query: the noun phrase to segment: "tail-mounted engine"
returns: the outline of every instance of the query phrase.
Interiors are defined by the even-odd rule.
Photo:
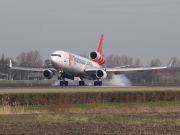
[[[103,39],[104,35],[102,34],[101,34],[98,46],[97,51],[91,52],[90,55],[91,60],[92,60],[100,65],[104,64],[106,60],[105,59],[104,55],[102,53],[102,49]]]
[[[105,79],[107,76],[107,72],[103,70],[97,70],[96,73],[96,77],[100,79]]]
[[[43,76],[47,79],[51,79],[52,78],[54,74],[51,70],[48,69],[43,71]]]
[[[99,53],[100,52],[95,51],[93,52],[91,52],[90,55],[91,60],[92,60],[100,65],[104,64],[106,60],[105,59],[104,55]]]

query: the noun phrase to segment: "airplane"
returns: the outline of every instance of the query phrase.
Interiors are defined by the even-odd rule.
[[[68,52],[62,50],[58,50],[53,52],[50,57],[52,68],[38,68],[18,67],[13,67],[12,64],[11,59],[10,61],[9,68],[12,69],[17,70],[21,70],[38,71],[43,72],[43,76],[47,79],[51,79],[54,75],[57,76],[58,80],[60,80],[60,86],[68,86],[68,81],[65,79],[69,79],[74,80],[76,76],[80,79],[79,82],[79,86],[83,86],[85,85],[84,80],[86,79],[95,81],[94,82],[94,86],[101,86],[102,84],[102,80],[105,79],[112,74],[122,74],[130,72],[142,71],[151,70],[165,69],[171,67],[173,62],[173,58],[171,61],[169,65],[170,66],[154,67],[134,68],[130,68],[129,65],[125,66],[118,67],[112,68],[103,68],[102,66],[106,61],[106,60],[102,52],[103,39],[104,35],[105,34],[101,34],[97,49],[98,50],[90,52],[90,59]]]

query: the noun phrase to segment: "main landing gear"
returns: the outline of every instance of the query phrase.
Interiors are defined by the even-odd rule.
[[[65,78],[59,77],[58,76],[58,80],[61,80],[59,85],[62,86],[68,86],[68,81],[65,81]],[[98,81],[94,81],[94,86],[102,86],[102,81],[96,80]],[[79,86],[85,86],[85,82],[82,80],[80,81],[79,82]]]
[[[65,81],[65,79],[63,77],[59,76],[56,78],[59,80],[61,80],[59,85],[62,86],[68,86],[68,81]]]
[[[80,77],[79,86],[84,86],[85,84],[83,79],[85,78]]]
[[[63,80],[65,81],[60,81],[60,86],[68,86],[68,81],[67,81]]]
[[[68,86],[68,81],[67,81],[63,80],[65,81],[60,81],[60,86]],[[79,86],[84,86],[85,85],[84,81],[79,81]]]
[[[94,81],[94,86],[102,86],[102,81]]]
[[[63,78],[60,76],[59,75],[58,80],[62,80],[60,82],[60,86],[68,86],[68,81],[65,81],[65,78]],[[82,78],[80,82],[79,80],[79,86],[84,86],[85,84]]]
[[[79,86],[84,86],[85,85],[84,81],[79,81]]]

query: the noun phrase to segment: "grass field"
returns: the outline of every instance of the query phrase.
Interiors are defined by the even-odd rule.
[[[103,134],[108,135],[121,134],[140,135],[138,134],[147,135],[152,135],[156,134],[161,135],[167,134],[174,135],[180,135],[180,103],[178,95],[180,88],[176,87],[119,87],[110,88],[97,87],[99,88],[91,87],[72,87],[54,88],[50,87],[42,88],[41,87],[35,88],[0,88],[0,96],[4,98],[1,99],[0,112],[0,134],[39,134],[51,135],[68,134]],[[115,101],[126,95],[122,101],[128,101],[126,102],[102,102],[78,103],[65,102],[69,100],[63,100],[57,104],[51,104],[21,105],[20,102],[13,102],[13,104],[9,104],[9,100],[14,101],[14,99],[29,100],[29,99],[39,101],[36,103],[42,103],[38,100],[48,100],[50,94],[55,101],[59,101],[56,98],[66,96],[65,93],[69,95],[73,94],[77,97],[79,93],[82,97],[77,98],[88,99],[90,95],[95,101],[99,96],[100,99],[99,93],[103,93],[104,97],[108,99],[111,98]],[[139,98],[149,98],[148,95],[152,98],[157,98],[157,99],[140,102]],[[161,98],[165,99],[170,96],[175,96],[174,100],[163,101],[157,100]],[[83,93],[92,93],[97,93],[97,97],[87,94],[88,96],[81,95]],[[118,98],[117,94],[122,92],[123,93]],[[69,96],[70,98],[74,98],[74,96]],[[144,95],[141,93],[148,93]],[[56,96],[59,94],[63,96]],[[131,98],[135,98],[132,101]],[[57,97],[53,98],[53,96]]]
[[[56,113],[51,114],[40,114],[12,115],[0,116],[1,121],[0,122],[0,133],[3,134],[61,134],[106,134],[110,135],[119,134],[130,134],[137,135],[141,134],[146,135],[152,134],[150,135],[165,135],[163,134],[178,135],[180,132],[180,125],[179,127],[180,119],[180,113],[146,113],[130,114],[132,113],[124,114],[108,114],[110,113],[102,114],[84,114],[78,115],[80,114]]]
[[[4,105],[6,106],[1,106],[0,110],[5,110],[0,112],[0,134],[109,134],[135,134],[133,135],[140,134],[148,135],[151,134],[171,134],[178,135],[180,132],[180,106],[179,102],[150,102],[148,103],[115,103],[93,104],[74,104],[66,106],[58,106],[60,105],[52,106],[12,106]]]
[[[66,106],[27,106],[11,106],[5,105],[0,107],[0,134],[114,134],[142,134],[146,135],[153,134],[179,134],[180,130],[180,102],[151,102],[145,103],[139,102],[137,103],[122,103],[86,104],[74,104]]]

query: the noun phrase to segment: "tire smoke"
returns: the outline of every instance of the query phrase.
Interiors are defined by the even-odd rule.
[[[131,86],[131,83],[129,79],[123,74],[119,75],[112,75],[112,78],[109,80],[104,80],[103,82],[103,86]]]
[[[122,75],[111,75],[111,78],[103,80],[102,83],[103,86],[125,86],[123,87],[127,86],[131,86],[131,82],[130,81],[125,75],[121,74]],[[77,80],[74,81],[74,80],[65,79],[68,81],[68,85],[73,86],[77,86],[79,85],[79,81]],[[94,85],[94,81],[90,80],[85,80],[85,86],[92,86]],[[58,86],[59,84],[59,80],[55,79],[53,85],[54,86]]]

